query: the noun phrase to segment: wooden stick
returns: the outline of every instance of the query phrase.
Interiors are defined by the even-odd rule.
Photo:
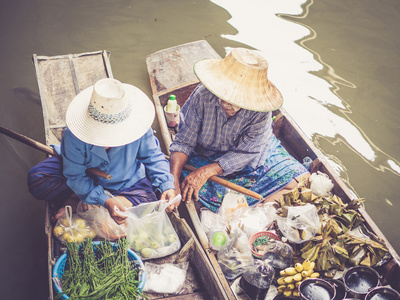
[[[185,204],[188,210],[189,215],[193,223],[194,229],[195,227],[200,242],[202,246],[205,250],[210,249],[208,238],[201,224],[200,219],[195,207],[194,201],[189,201],[191,202],[185,202]]]
[[[55,156],[59,156],[59,154],[51,147],[43,144],[30,138],[1,126],[0,127],[0,133],[2,133],[14,139],[34,148],[45,153],[49,155]],[[96,168],[88,168],[86,171],[91,174],[94,175],[98,176],[105,179],[111,179],[112,176],[109,174]]]
[[[264,198],[259,194],[252,191],[248,189],[233,183],[221,178],[216,176],[213,176],[209,178],[209,180],[226,187],[233,190],[241,193],[247,196],[251,197],[260,201]],[[185,164],[183,167],[186,170],[192,172],[198,170],[193,166]],[[170,157],[166,155],[166,157],[169,161]]]

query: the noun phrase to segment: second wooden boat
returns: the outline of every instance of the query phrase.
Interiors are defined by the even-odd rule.
[[[206,41],[202,40],[162,50],[147,56],[146,61],[158,119],[161,130],[161,134],[166,152],[169,156],[169,148],[174,138],[175,133],[173,128],[168,128],[164,112],[164,108],[171,94],[176,95],[177,102],[182,107],[199,82],[193,71],[194,62],[207,58],[221,58]],[[332,192],[343,200],[346,204],[355,199],[354,193],[346,186],[321,153],[306,136],[285,110],[282,108],[273,112],[274,117],[274,133],[291,155],[301,162],[306,156],[312,159],[312,172],[320,171],[328,175],[334,185]],[[400,291],[400,259],[398,254],[366,211],[362,207],[358,210],[364,219],[370,233],[379,241],[384,241],[392,257],[380,269],[385,284],[389,283],[394,288]],[[192,201],[187,207],[189,222],[196,232],[217,274],[221,275],[220,280],[225,287],[229,286],[223,275],[219,266],[214,252],[210,250],[206,235],[200,224],[199,218]]]

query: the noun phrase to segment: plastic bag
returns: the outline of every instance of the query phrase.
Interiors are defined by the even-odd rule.
[[[296,206],[288,207],[288,214],[286,218],[281,217],[277,215],[277,224],[279,229],[286,238],[290,241],[296,243],[302,243],[314,237],[318,230],[320,226],[320,222],[316,207],[313,205],[308,203],[303,206]]]
[[[185,280],[189,262],[185,262],[177,264],[172,264],[168,263],[162,264],[155,264],[147,262],[145,263],[146,277],[146,282],[143,291],[146,292],[177,294],[178,294],[182,291]]]
[[[125,213],[127,217],[127,238],[130,243],[130,247],[140,256],[142,260],[164,257],[173,253],[180,249],[181,245],[179,238],[171,223],[171,222],[165,210],[170,204],[180,201],[182,195],[179,195],[169,203],[164,200],[148,203],[141,204],[137,206],[127,209]]]
[[[95,232],[91,226],[91,224],[78,216],[78,215],[72,213],[72,206],[65,206],[65,215],[57,221],[56,225],[53,229],[53,233],[62,243],[69,242],[75,242],[79,243],[83,242],[87,238],[95,238]]]
[[[268,263],[274,267],[278,269],[284,269],[292,265],[293,255],[293,248],[288,244],[280,241],[272,240],[266,244],[266,252],[261,259],[266,263]]]
[[[236,278],[242,274],[246,268],[254,263],[252,255],[250,246],[246,234],[240,229],[238,225],[232,225],[230,231],[228,234],[228,241],[225,246],[221,248],[217,255],[218,261],[225,276],[228,280],[232,280]]]
[[[226,223],[229,223],[234,221],[239,213],[240,213],[241,209],[249,207],[246,199],[244,195],[240,193],[227,189],[227,191],[224,196],[222,203],[218,211],[218,213],[223,219]]]
[[[329,178],[327,174],[326,174],[319,171],[316,173],[311,174],[310,179],[309,177],[310,184],[311,182],[310,187],[312,191],[313,194],[317,196],[329,196],[330,192],[334,186],[332,182]]]
[[[114,241],[126,236],[126,232],[127,228],[126,224],[118,225],[110,215],[108,210],[104,207],[99,205],[90,205],[80,202],[77,208],[77,214],[82,218],[86,220],[91,223],[97,237]]]
[[[272,205],[274,203],[267,203],[262,206],[251,206],[241,209],[238,215],[238,221],[242,224],[247,237],[250,238],[254,234],[258,232],[265,231],[268,227],[274,220],[276,216],[275,209]]]
[[[239,285],[249,298],[255,300],[260,299],[264,299],[267,294],[270,287],[271,283],[274,278],[275,271],[273,267],[269,264],[260,260],[256,260],[252,266],[247,267],[240,281]]]

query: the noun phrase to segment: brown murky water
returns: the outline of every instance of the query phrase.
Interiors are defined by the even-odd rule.
[[[400,112],[399,56],[400,36],[400,2],[393,0],[384,1],[364,0],[349,1],[259,0],[135,1],[111,0],[1,0],[0,5],[0,57],[1,125],[44,143],[42,114],[35,75],[31,61],[32,54],[45,55],[57,55],[106,49],[112,52],[111,63],[114,75],[120,81],[134,84],[151,96],[145,62],[146,55],[165,48],[205,38],[222,57],[232,47],[243,46],[261,50],[270,62],[270,77],[284,95],[285,107],[304,131],[328,159],[344,180],[357,195],[366,199],[366,209],[399,253],[400,243],[396,228],[399,224],[400,202],[398,195],[400,180],[399,151],[400,145],[398,116]],[[2,159],[0,175],[0,183],[2,195],[1,218],[1,245],[0,292],[3,299],[47,299],[46,244],[44,229],[44,204],[31,197],[26,187],[26,171],[44,158],[44,154],[0,135],[0,152]]]

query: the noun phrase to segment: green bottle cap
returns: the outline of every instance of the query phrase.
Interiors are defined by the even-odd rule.
[[[176,96],[174,95],[170,95],[170,100],[176,100]]]

